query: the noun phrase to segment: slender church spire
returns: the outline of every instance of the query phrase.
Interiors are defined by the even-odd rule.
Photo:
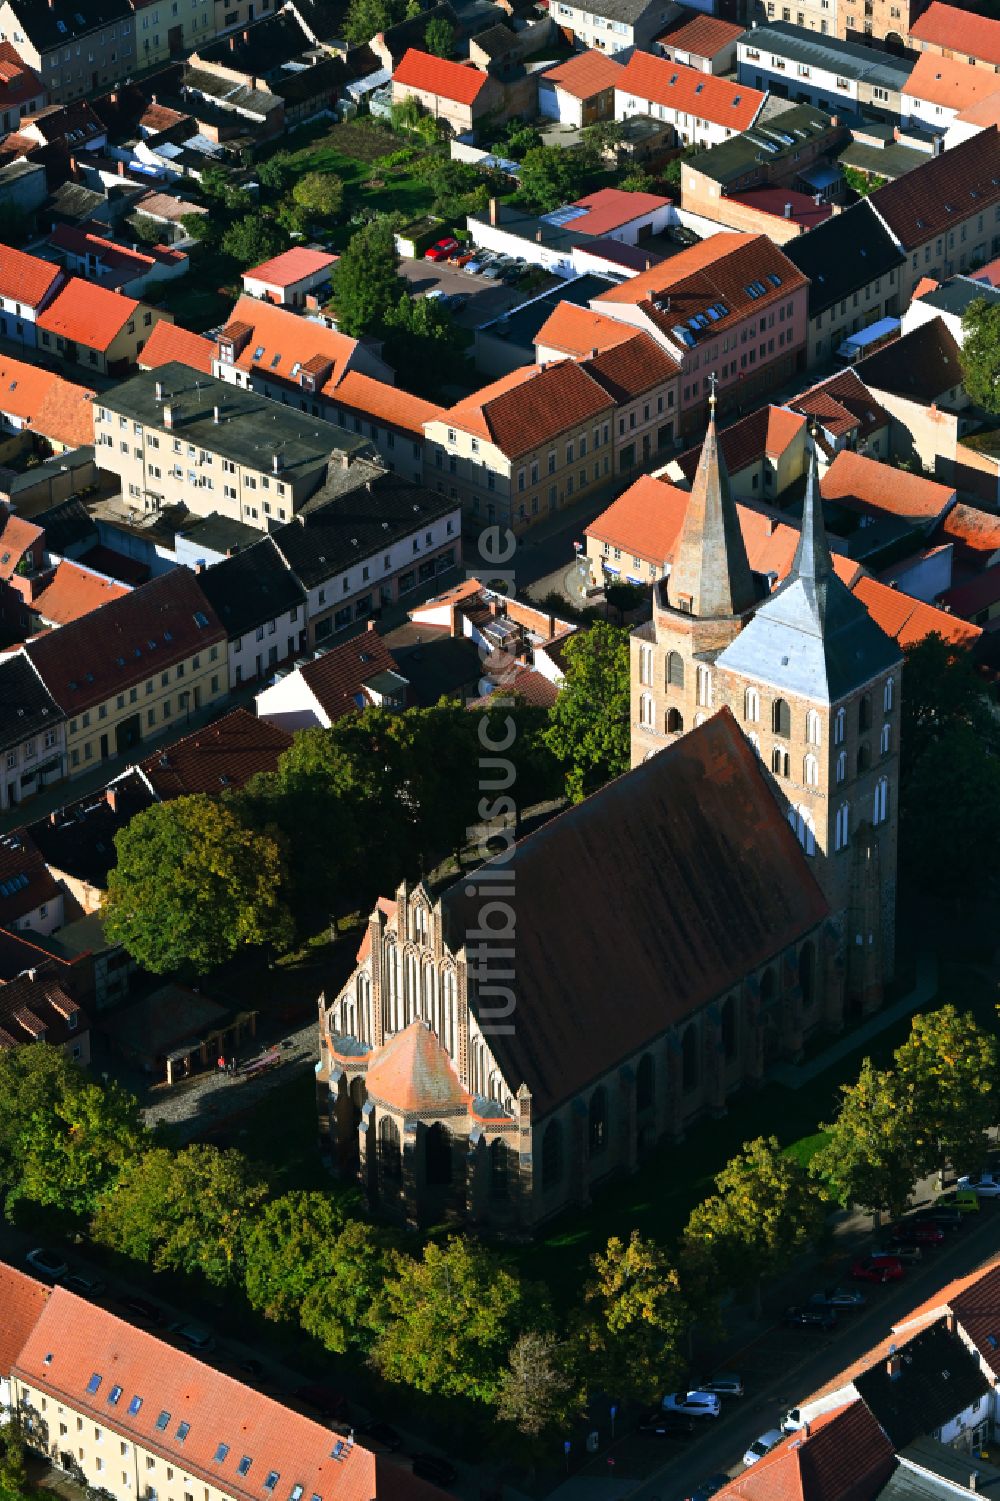
[[[829,577],[832,571],[832,560],[825,528],[819,480],[815,431],[811,445],[800,537],[791,571],[791,576],[818,583]]]
[[[719,445],[715,418],[716,398],[713,374],[709,422],[667,586],[668,599],[672,607],[702,618],[734,617],[754,607],[756,596],[736,506],[730,493],[728,472]]]

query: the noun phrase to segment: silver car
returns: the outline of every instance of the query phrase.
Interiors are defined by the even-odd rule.
[[[741,1377],[737,1374],[730,1372],[719,1372],[702,1383],[702,1390],[721,1396],[740,1397],[744,1396],[744,1385]]]

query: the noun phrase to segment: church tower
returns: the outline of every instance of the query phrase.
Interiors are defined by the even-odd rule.
[[[790,573],[784,583],[758,607],[753,618],[716,658],[717,704],[727,703],[771,774],[772,786],[807,855],[815,861],[815,874],[829,902],[840,954],[846,955],[846,994],[863,1010],[879,1004],[881,982],[893,973],[897,841],[901,652],[836,574],[824,528],[815,447],[809,465],[800,539]]]
[[[631,762],[633,767],[711,714],[721,701],[716,697],[714,663],[719,652],[737,637],[758,603],[758,589],[750,569],[739,520],[717,434],[713,390],[709,423],[670,574],[653,588],[653,620],[637,628],[631,636]]]

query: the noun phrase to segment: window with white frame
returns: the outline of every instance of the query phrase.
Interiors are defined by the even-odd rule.
[[[745,694],[745,702],[744,713],[745,721],[749,723],[755,723],[759,721],[760,709],[760,702],[758,690],[753,687],[747,687]]]
[[[843,803],[837,810],[835,817],[835,850],[839,851],[846,847],[849,841],[849,803]]]
[[[803,768],[803,781],[806,786],[814,787],[818,785],[818,760],[813,754],[809,753],[804,757]]]
[[[885,680],[883,695],[883,702],[884,712],[888,713],[892,710],[894,701],[894,679],[890,677]]]
[[[877,826],[886,820],[888,816],[889,782],[887,777],[882,777],[876,784],[873,803],[873,824]]]
[[[653,672],[653,650],[651,645],[641,644],[639,654],[639,672],[640,682],[645,685],[651,685]]]
[[[699,705],[711,708],[713,700],[713,692],[712,677],[710,669],[700,664],[697,668],[696,695],[696,700]]]
[[[837,757],[836,768],[836,781],[838,785],[843,783],[846,779],[847,773],[847,757],[845,751],[841,751]]]
[[[846,713],[845,708],[842,706],[838,708],[834,717],[834,743],[839,744],[843,743],[845,732]]]
[[[811,856],[815,854],[816,844],[813,817],[809,809],[801,806],[796,806],[789,809],[788,820],[806,855]]]
[[[654,719],[654,706],[652,696],[647,693],[640,695],[640,722],[642,726],[649,728],[653,727]]]
[[[821,719],[817,711],[810,709],[806,715],[806,740],[810,745],[817,746],[821,745]]]
[[[891,725],[887,722],[883,724],[880,736],[880,751],[883,756],[888,754],[891,748]]]

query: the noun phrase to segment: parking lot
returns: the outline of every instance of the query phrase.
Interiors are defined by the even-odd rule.
[[[560,280],[554,276],[531,292],[489,281],[478,275],[471,275],[446,263],[437,263],[425,260],[403,259],[398,270],[408,280],[413,295],[423,295],[438,288],[449,295],[461,294],[470,298],[466,305],[454,314],[455,322],[463,327],[474,328],[506,313]]]

